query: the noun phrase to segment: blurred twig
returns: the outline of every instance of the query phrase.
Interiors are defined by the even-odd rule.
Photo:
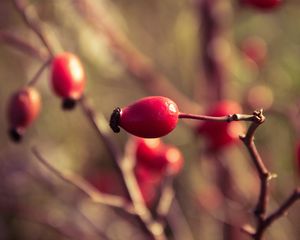
[[[170,210],[175,195],[173,185],[173,177],[171,176],[167,176],[163,184],[160,198],[156,209],[157,219],[163,222],[167,220],[167,216]]]
[[[47,38],[44,36],[46,35],[42,28],[40,26],[37,20],[36,19],[36,12],[32,11],[35,9],[30,9],[30,11],[26,11],[29,9],[27,9],[28,5],[27,0],[13,0],[15,7],[22,17],[24,21],[28,26],[28,27],[34,31],[48,51],[51,56],[54,56],[54,53]]]
[[[67,204],[69,208],[70,206],[70,202],[72,203],[71,208],[80,216],[82,220],[86,222],[89,227],[102,239],[108,240],[108,238],[104,232],[93,222],[87,217],[78,206],[76,201],[77,199],[70,195],[70,196],[60,194],[59,189],[57,189],[56,185],[55,187],[53,182],[48,179],[48,177],[43,174],[37,169],[36,168],[34,174],[29,171],[27,172],[29,177],[30,177],[35,181],[42,185],[43,189],[47,189],[54,197],[55,195],[56,201],[58,198],[61,202]],[[82,225],[82,222],[80,222],[80,225]],[[74,202],[75,199],[75,204]]]
[[[46,61],[47,57],[48,57],[46,53],[32,44],[11,33],[2,31],[0,31],[0,42],[3,42],[11,46],[12,47],[17,49],[37,59],[42,61]]]
[[[163,75],[156,70],[151,60],[142,54],[130,41],[122,32],[122,31],[113,25],[108,19],[107,9],[104,9],[89,0],[72,0],[75,7],[84,20],[98,32],[104,34],[108,39],[111,48],[115,54],[124,65],[129,73],[152,95],[165,95],[175,99],[180,108],[190,112],[195,112],[195,110],[199,108],[198,104],[192,101],[176,89],[170,81]]]
[[[52,57],[50,58],[45,62],[42,65],[38,70],[31,80],[26,84],[29,86],[33,86],[38,81],[40,76],[47,67],[48,67],[52,60]]]
[[[41,163],[49,170],[62,180],[70,184],[76,188],[89,197],[90,197],[93,202],[99,203],[116,208],[120,208],[132,214],[134,213],[131,204],[127,202],[122,198],[117,196],[106,194],[100,192],[95,188],[79,176],[76,175],[72,173],[67,172],[63,172],[57,169],[50,164],[48,162],[41,154],[37,149],[38,148],[34,147],[33,146],[32,151],[35,156],[39,161]]]
[[[86,97],[83,97],[80,102],[81,107],[85,115],[109,151],[110,155],[111,155],[117,169],[122,175],[124,185],[127,192],[132,202],[134,211],[139,221],[147,232],[156,240],[163,240],[167,239],[164,233],[162,225],[158,222],[154,220],[149,210],[146,206],[144,202],[135,176],[133,170],[133,164],[131,156],[131,146],[127,145],[124,157],[121,152],[121,151],[112,139],[110,135],[110,129],[108,128],[109,124],[108,123],[102,114],[96,113],[88,103]]]

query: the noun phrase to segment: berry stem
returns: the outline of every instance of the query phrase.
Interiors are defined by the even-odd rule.
[[[42,65],[38,70],[31,80],[27,83],[28,86],[32,86],[36,84],[40,78],[40,76],[43,72],[48,66],[51,62],[52,61],[52,57],[50,58],[45,62]]]
[[[233,114],[225,116],[219,116],[221,117],[203,115],[193,114],[183,113],[179,113],[178,118],[183,119],[190,119],[199,120],[212,121],[223,122],[242,121],[248,121],[252,122],[257,120],[257,116],[254,114],[250,115],[244,114]]]

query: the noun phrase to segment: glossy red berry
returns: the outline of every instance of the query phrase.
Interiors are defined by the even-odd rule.
[[[270,10],[275,8],[282,4],[282,0],[242,0],[242,3],[253,7],[258,9],[265,10]]]
[[[11,137],[14,141],[20,141],[25,130],[37,117],[40,111],[41,101],[40,96],[37,90],[31,87],[26,87],[13,94],[9,101],[7,114],[8,118],[9,128],[10,128],[9,132]]]
[[[52,62],[51,82],[53,90],[58,96],[63,98],[64,100],[63,106],[66,108],[72,108],[75,104],[76,100],[80,99],[83,94],[84,89],[86,80],[85,72],[81,62],[77,56],[71,53],[65,52],[55,56]]]
[[[244,128],[242,122],[229,122],[231,123],[224,122],[220,122],[206,121],[202,123],[197,127],[197,133],[205,137],[208,143],[208,147],[212,150],[219,150],[225,147],[237,142],[239,138],[239,135],[243,133]],[[207,114],[211,116],[224,116],[236,113],[241,113],[242,111],[240,106],[237,102],[229,101],[224,100],[211,107]]]
[[[117,107],[113,112],[111,116],[110,125],[114,132],[119,132],[120,130],[119,126],[126,130],[128,132],[136,136],[147,138],[154,138],[161,137],[168,134],[176,127],[178,119],[178,108],[175,102],[174,102],[168,98],[159,96],[151,96],[139,100],[128,106],[121,109]]]

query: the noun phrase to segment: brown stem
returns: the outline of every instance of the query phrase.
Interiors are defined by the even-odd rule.
[[[48,66],[51,63],[52,59],[53,58],[49,58],[38,70],[31,80],[27,83],[28,86],[32,86],[36,84],[40,77],[40,76],[43,72]]]
[[[178,118],[183,119],[190,119],[201,120],[214,121],[223,122],[242,121],[249,121],[251,122],[256,121],[257,116],[253,114],[254,115],[239,114],[235,114],[224,116],[217,117],[213,116],[202,115],[194,114],[183,113],[179,113]]]
[[[54,53],[47,38],[46,39],[45,34],[40,26],[36,20],[34,14],[32,14],[32,12],[26,10],[27,4],[28,6],[27,0],[13,0],[17,11],[19,12],[27,26],[32,29],[41,41],[46,48],[50,55],[50,56],[54,57]]]
[[[200,42],[201,52],[201,61],[198,61],[204,66],[200,68],[203,70],[206,83],[205,89],[207,94],[204,98],[209,101],[215,101],[223,99],[226,93],[225,86],[228,85],[228,76],[229,50],[228,52],[229,44],[227,34],[232,16],[231,6],[229,1],[228,3],[221,0],[196,0],[199,22],[199,34],[203,40]],[[200,84],[204,84],[202,80]]]
[[[153,219],[151,214],[149,210],[146,206],[144,202],[135,176],[133,170],[132,158],[130,152],[130,145],[126,150],[125,156],[122,155],[121,151],[115,143],[110,136],[111,131],[108,123],[102,114],[97,113],[97,117],[91,106],[87,102],[86,98],[84,96],[80,102],[83,112],[107,148],[114,161],[115,165],[117,169],[121,174],[124,186],[131,200],[133,205],[134,211],[144,229],[153,239],[158,240],[165,240],[167,239],[164,233],[162,225],[158,222]]]
[[[76,176],[75,174],[67,172],[63,172],[57,169],[50,164],[49,163],[41,154],[37,149],[38,148],[34,147],[33,146],[32,151],[35,156],[39,161],[41,163],[49,170],[62,180],[70,184],[76,188],[89,197],[92,201],[106,205],[115,208],[120,208],[132,214],[134,214],[134,212],[130,203],[126,202],[123,198],[117,196],[106,194],[100,192],[95,188],[79,176]]]
[[[253,112],[255,117],[256,115],[256,119],[251,123],[245,136],[241,137],[241,139],[245,145],[250,155],[257,172],[260,179],[260,191],[257,203],[254,212],[258,222],[258,224],[264,220],[268,203],[268,194],[269,182],[271,174],[267,169],[260,155],[257,150],[256,146],[254,142],[254,134],[256,130],[265,120],[262,110]]]
[[[17,49],[37,59],[42,61],[46,61],[47,57],[48,54],[46,54],[40,49],[39,49],[35,46],[25,41],[19,37],[11,33],[7,32],[0,31],[0,42],[4,42],[12,47]]]
[[[173,176],[167,176],[163,184],[159,201],[157,205],[156,212],[156,217],[161,223],[166,222],[168,213],[169,213],[171,206],[175,196],[175,194],[173,186]]]
[[[275,221],[279,218],[285,215],[287,211],[294,203],[300,199],[300,188],[298,188],[294,190],[294,191],[288,198],[285,202],[283,202],[281,206],[268,216],[259,227],[253,237],[255,240],[259,240],[262,239],[264,233],[267,228]]]

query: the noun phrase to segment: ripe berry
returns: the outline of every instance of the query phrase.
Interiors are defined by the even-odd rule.
[[[239,138],[239,136],[243,131],[243,126],[241,122],[229,122],[231,123],[224,122],[217,122],[207,121],[200,124],[197,128],[197,133],[204,136],[208,142],[208,147],[212,150],[219,150],[226,146],[236,143]],[[214,106],[208,111],[207,115],[214,116],[224,116],[232,114],[241,112],[241,108],[238,103],[231,101],[227,101],[225,100],[218,103]]]
[[[136,150],[135,152],[136,162],[138,165],[143,165],[144,167],[159,171],[166,167],[166,162],[164,162],[162,158],[159,157],[159,153],[163,152],[164,148],[164,144],[162,142],[159,138],[151,139],[136,138],[135,140]]]
[[[255,64],[256,67],[261,67],[264,63],[266,59],[267,51],[267,49],[266,44],[264,40],[258,37],[250,37],[242,41],[241,50],[245,60],[251,65]]]
[[[184,159],[181,153],[177,148],[172,146],[168,146],[165,151],[164,157],[166,162],[167,162],[167,173],[170,175],[176,175],[180,172],[182,168],[184,163]]]
[[[86,180],[102,193],[112,194],[122,196],[126,196],[126,194],[125,189],[124,189],[120,180],[120,176],[115,172],[110,170],[103,170],[93,169],[92,171],[87,174]]]
[[[281,4],[282,4],[282,0],[242,0],[242,3],[253,7],[258,9],[265,10],[269,10],[273,9],[277,7]]]
[[[86,79],[85,72],[81,63],[78,57],[71,53],[65,52],[55,56],[52,63],[52,72],[51,81],[53,90],[58,96],[63,98],[63,108],[68,109],[72,109],[75,105],[76,101],[80,99],[83,93],[85,85]]]
[[[135,138],[136,149],[135,153],[136,159],[136,167],[139,168],[145,169],[145,171],[158,173],[163,175],[166,173],[170,175],[175,175],[179,173],[182,168],[183,164],[183,157],[180,151],[176,147],[169,145],[164,144],[160,139],[149,139]],[[150,176],[153,178],[153,174]]]
[[[26,87],[13,94],[8,105],[7,114],[9,125],[9,133],[12,140],[16,141],[20,141],[25,130],[36,118],[40,110],[41,103],[40,96],[36,89],[30,87]]]
[[[154,138],[161,137],[169,133],[176,127],[178,119],[178,108],[175,102],[174,102],[168,98],[159,96],[151,96],[139,100],[128,106],[121,109],[117,107],[112,113],[110,121],[110,125],[114,132],[119,132],[120,130],[119,126],[126,130],[128,132],[136,136],[147,138]]]

